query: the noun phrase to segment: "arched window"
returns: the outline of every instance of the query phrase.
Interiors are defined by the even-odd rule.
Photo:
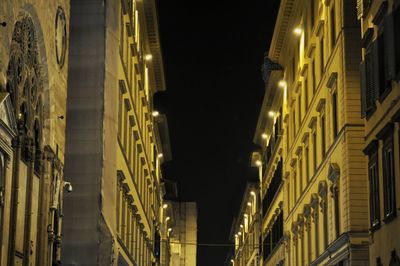
[[[35,164],[35,169],[38,174],[40,169],[39,164],[40,160],[31,157],[33,152],[40,154],[42,134],[43,118],[42,104],[41,97],[43,89],[43,83],[39,60],[39,54],[37,46],[36,36],[33,21],[29,16],[26,16],[15,23],[15,26],[10,47],[10,58],[7,71],[7,90],[10,94],[12,103],[14,107],[15,116],[19,121],[19,128],[23,135],[24,143],[22,146],[22,159],[27,162],[32,160]]]

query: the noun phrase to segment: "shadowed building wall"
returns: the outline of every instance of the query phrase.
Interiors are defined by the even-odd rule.
[[[162,177],[160,165],[171,157],[169,145],[167,121],[165,116],[154,111],[152,98],[156,92],[165,90],[162,61],[158,34],[155,1],[106,1],[102,0],[82,1],[71,1],[71,28],[68,109],[66,154],[66,167],[65,172],[74,185],[74,191],[65,203],[66,220],[63,235],[65,236],[63,261],[64,265],[159,265],[160,249],[159,237],[161,233],[162,199]]]
[[[369,190],[369,219],[370,241],[369,256],[371,265],[400,265],[400,242],[399,238],[400,230],[399,208],[400,204],[400,142],[399,138],[400,104],[400,1],[365,0],[357,2],[358,15],[361,25],[361,38],[363,57],[360,64],[362,103],[361,114],[365,122],[365,138],[366,142],[363,148],[367,163],[364,167],[368,170]]]

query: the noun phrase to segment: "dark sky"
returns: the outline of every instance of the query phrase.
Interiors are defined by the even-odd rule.
[[[165,177],[178,181],[180,200],[198,202],[198,243],[229,243],[229,234],[234,216],[236,216],[240,205],[248,171],[250,153],[254,148],[252,141],[264,91],[260,70],[264,54],[268,49],[280,0],[231,1],[223,0],[206,1],[180,0],[159,0],[159,19],[161,40],[168,91],[156,96],[155,106],[168,117],[173,160],[166,167]],[[219,266],[223,264],[227,255],[227,248],[198,246],[198,266]]]

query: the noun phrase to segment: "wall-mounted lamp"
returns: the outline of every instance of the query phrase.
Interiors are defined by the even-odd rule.
[[[251,191],[250,194],[255,197],[256,195],[257,194],[253,191]]]
[[[168,204],[163,204],[163,209],[167,209],[168,208]]]
[[[147,54],[146,56],[145,54],[145,60],[147,61],[151,61],[152,59],[152,55],[151,54]]]
[[[158,117],[159,116],[159,112],[155,110],[155,111],[152,112],[152,116],[154,117]]]
[[[159,153],[157,156],[158,158],[162,158],[163,157],[163,153]]]
[[[300,36],[302,33],[302,28],[301,27],[297,27],[293,29],[293,33],[297,36]]]
[[[282,89],[285,89],[287,85],[286,81],[284,80],[280,80],[278,83],[278,87]]]
[[[261,166],[262,164],[261,160],[258,160],[255,162],[256,166]]]
[[[274,118],[276,113],[273,111],[269,111],[268,114],[268,116],[273,118],[273,116]]]
[[[67,192],[69,193],[73,191],[73,188],[71,182],[64,181],[63,184],[64,182],[64,187]]]
[[[166,216],[165,222],[168,222],[170,219],[169,215],[167,218]]]
[[[264,140],[268,138],[268,135],[265,133],[264,132],[261,136],[263,140],[264,138]]]

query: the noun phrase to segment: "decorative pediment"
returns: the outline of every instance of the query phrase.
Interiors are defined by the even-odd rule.
[[[308,218],[309,217],[311,216],[311,205],[309,204],[305,204],[304,207],[303,211],[304,215],[304,217]]]
[[[339,165],[335,163],[331,163],[329,167],[328,174],[328,179],[334,184],[336,184],[339,178],[340,174],[340,169]]]
[[[321,198],[325,198],[327,194],[327,185],[325,181],[320,181],[318,187],[318,194]]]
[[[311,200],[310,205],[313,209],[316,209],[318,207],[319,201],[318,195],[315,193],[314,192],[311,196]]]
[[[13,109],[9,93],[7,92],[1,92],[0,95],[0,120],[5,129],[6,129],[11,136],[15,136],[17,133],[17,127],[16,120],[14,114],[14,109]]]

